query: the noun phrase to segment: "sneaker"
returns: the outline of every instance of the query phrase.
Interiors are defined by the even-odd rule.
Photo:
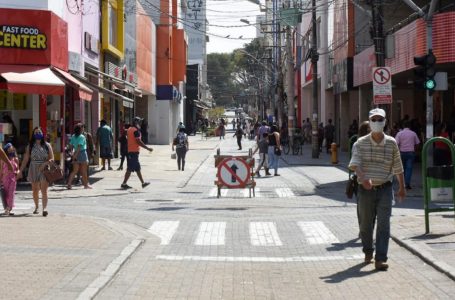
[[[142,188],[144,188],[148,186],[149,184],[150,186],[150,182],[145,182],[142,184]]]
[[[123,189],[131,189],[132,187],[126,184],[122,184],[121,187]]]
[[[372,262],[373,257],[373,253],[368,253],[366,254],[365,255],[364,262],[368,264]]]
[[[274,176],[280,176],[280,174],[276,173],[275,172]]]
[[[113,168],[112,167],[108,167],[108,170],[113,170]]]
[[[385,262],[380,261],[376,261],[375,264],[375,269],[379,271],[387,271],[388,267],[389,267],[387,263]]]

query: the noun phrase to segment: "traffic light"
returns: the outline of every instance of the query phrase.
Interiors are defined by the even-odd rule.
[[[421,88],[429,90],[431,96],[436,86],[436,82],[434,78],[436,73],[435,66],[436,62],[436,58],[431,49],[430,49],[428,54],[422,56],[418,56],[414,57],[414,62],[417,67],[414,70],[415,78],[414,83],[416,88]]]

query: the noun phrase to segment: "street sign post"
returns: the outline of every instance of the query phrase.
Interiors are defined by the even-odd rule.
[[[391,72],[390,67],[375,67],[372,74],[373,80],[373,96],[374,94],[373,100],[374,104],[378,105],[381,104],[392,104],[392,95]]]
[[[222,161],[218,166],[218,172],[217,176],[219,181],[225,186],[229,188],[245,188],[249,181],[251,175],[250,170],[250,166],[242,159],[233,157],[229,157]]]

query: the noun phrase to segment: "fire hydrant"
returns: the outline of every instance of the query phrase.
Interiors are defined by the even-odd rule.
[[[331,160],[332,164],[338,164],[337,148],[337,144],[336,143],[332,143],[331,146]]]

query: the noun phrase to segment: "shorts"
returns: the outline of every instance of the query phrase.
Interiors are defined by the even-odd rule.
[[[127,171],[132,172],[137,172],[141,170],[141,167],[139,161],[139,153],[137,152],[129,152],[127,155]]]
[[[75,162],[78,163],[84,163],[88,162],[88,158],[87,151],[85,150],[80,150]]]
[[[110,145],[106,146],[100,146],[100,157],[106,159],[112,159],[113,157],[112,150]]]

